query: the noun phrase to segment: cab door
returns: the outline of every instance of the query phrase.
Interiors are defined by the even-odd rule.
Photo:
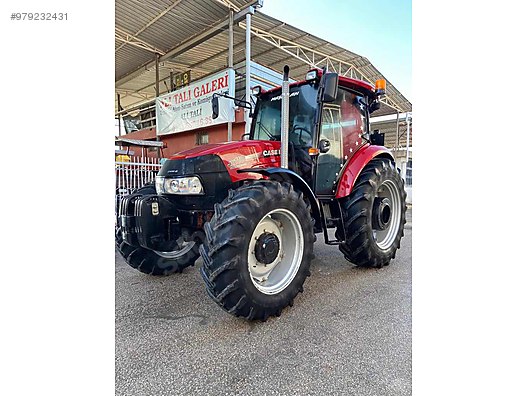
[[[334,191],[337,178],[343,163],[342,142],[342,128],[340,123],[341,117],[341,113],[339,105],[331,104],[325,104],[322,110],[321,129],[319,142],[325,140],[328,147],[328,151],[324,153],[320,153],[317,159],[316,180],[315,191],[317,195],[334,195]]]
[[[319,142],[325,140],[329,151],[320,153],[317,160],[315,191],[317,195],[327,196],[331,196],[335,195],[335,189],[340,171],[349,158],[351,158],[360,147],[366,143],[366,140],[362,138],[366,122],[365,113],[366,109],[362,101],[362,97],[339,88],[336,100],[329,104],[324,104],[322,111]]]

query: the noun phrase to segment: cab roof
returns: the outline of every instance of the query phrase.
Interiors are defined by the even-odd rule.
[[[339,75],[339,86],[351,89],[359,92],[363,94],[372,98],[375,98],[375,92],[374,87],[369,83],[362,80],[357,79]],[[296,81],[297,82],[290,83],[290,87],[301,85],[306,83],[306,80]],[[273,92],[281,89],[281,86],[278,86],[266,91],[262,90],[262,94]],[[322,69],[315,69],[317,72],[317,76],[319,80],[322,76]],[[312,69],[308,71],[315,70]]]

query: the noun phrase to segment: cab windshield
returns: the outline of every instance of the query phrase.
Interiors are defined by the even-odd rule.
[[[289,141],[296,146],[308,147],[312,145],[313,136],[314,118],[316,114],[317,100],[317,88],[312,84],[305,84],[303,85],[290,87],[289,110]],[[257,112],[253,128],[253,140],[273,140],[280,141],[281,135],[281,110],[282,104],[281,89],[267,94],[263,94],[259,100],[256,112]]]

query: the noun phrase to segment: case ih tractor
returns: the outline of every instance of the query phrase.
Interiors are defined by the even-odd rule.
[[[394,258],[404,231],[406,204],[404,185],[390,151],[378,143],[379,136],[369,131],[369,115],[380,107],[380,98],[385,92],[385,82],[380,80],[373,86],[365,82],[317,69],[308,72],[304,81],[288,84],[288,66],[285,66],[283,86],[266,91],[254,89],[257,99],[248,140],[200,146],[174,155],[162,165],[155,186],[146,186],[120,201],[116,237],[117,247],[128,264],[142,272],[153,275],[168,275],[193,265],[201,254],[203,261],[201,272],[207,292],[216,303],[230,314],[252,320],[265,320],[270,316],[279,316],[285,307],[292,304],[309,274],[316,234],[322,233],[325,243],[338,246],[346,259],[358,266],[381,268]],[[214,95],[212,102],[214,118],[218,113],[218,95]],[[230,98],[240,105],[248,107],[250,103]]]

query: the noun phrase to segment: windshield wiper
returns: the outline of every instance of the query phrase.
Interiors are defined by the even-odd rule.
[[[261,127],[271,140],[275,141],[277,140],[274,135],[272,135],[270,131],[259,121],[258,125]]]

